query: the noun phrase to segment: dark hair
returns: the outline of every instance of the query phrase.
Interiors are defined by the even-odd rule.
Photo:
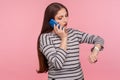
[[[41,73],[49,71],[48,70],[48,63],[46,62],[48,62],[46,58],[42,53],[39,48],[40,48],[40,41],[39,43],[40,39],[39,41],[41,34],[50,32],[54,29],[51,27],[50,28],[49,21],[50,19],[54,19],[54,18],[59,10],[62,8],[63,8],[67,11],[67,15],[68,15],[68,11],[66,7],[60,3],[53,2],[55,3],[52,3],[47,7],[45,11],[43,23],[40,35],[38,37],[37,44],[37,48],[39,63],[39,70],[36,72]]]

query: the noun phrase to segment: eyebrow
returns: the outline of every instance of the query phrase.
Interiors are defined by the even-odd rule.
[[[63,17],[63,15],[59,16],[57,17]]]
[[[58,17],[63,17],[63,15],[61,15],[56,17],[60,18]],[[65,15],[66,16],[67,15],[68,16],[67,12]]]

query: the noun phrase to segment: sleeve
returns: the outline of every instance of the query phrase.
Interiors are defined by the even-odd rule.
[[[49,37],[48,35],[41,35],[40,40],[40,49],[45,56],[48,61],[48,63],[52,64],[56,69],[61,69],[65,60],[67,55],[67,51],[65,51],[62,49],[58,47],[59,48],[55,48],[53,44],[52,43],[52,42]]]
[[[84,32],[78,31],[80,30],[75,30],[75,33],[77,37],[80,44],[82,43],[95,44],[93,45],[100,44],[101,46],[101,50],[99,51],[103,50],[104,46],[103,48],[104,44],[104,42],[103,38],[100,37],[100,36],[89,34]]]

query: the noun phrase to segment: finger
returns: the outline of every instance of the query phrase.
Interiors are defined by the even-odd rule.
[[[90,55],[88,59],[90,63],[93,63],[93,61]]]
[[[62,30],[62,28],[63,27],[59,26],[59,29]]]
[[[54,28],[55,27],[58,25],[54,24]]]
[[[95,64],[98,60],[95,60],[97,61],[94,61]]]
[[[67,29],[68,28],[64,27],[65,32],[67,33]]]
[[[66,27],[64,27],[64,30],[66,30]]]
[[[90,58],[90,56],[88,59],[89,63],[93,63],[92,62]]]
[[[97,62],[97,57],[96,59],[94,55],[92,58],[92,62],[95,63]]]
[[[90,60],[93,64],[96,60],[96,58],[92,55],[90,55]]]
[[[94,56],[92,56],[93,61],[96,61],[96,57]]]
[[[91,57],[92,56],[94,60],[97,60],[97,55],[95,53],[91,53]]]
[[[58,29],[60,29],[60,25],[58,24],[56,25]]]
[[[92,58],[91,57],[91,62],[94,63],[94,59]]]
[[[95,55],[93,56],[94,62],[97,62],[97,55]]]
[[[62,30],[65,31],[65,27],[62,27]]]
[[[54,23],[54,29],[56,29],[56,25]]]
[[[58,30],[57,25],[55,26],[54,24],[54,30],[57,34]]]
[[[63,30],[66,34],[67,32],[66,27],[63,27]]]

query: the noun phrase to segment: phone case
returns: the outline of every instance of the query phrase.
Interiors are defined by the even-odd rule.
[[[53,19],[50,19],[49,23],[53,29],[54,27],[54,25],[60,24],[58,23]],[[60,28],[60,25],[58,25],[58,28]]]

